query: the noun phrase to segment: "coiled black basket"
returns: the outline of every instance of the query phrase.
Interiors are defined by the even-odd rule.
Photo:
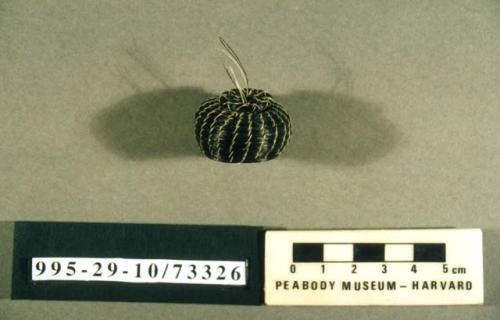
[[[246,163],[259,162],[274,159],[281,153],[287,144],[291,134],[291,128],[290,117],[281,105],[276,102],[270,94],[262,90],[247,88],[235,89],[223,92],[220,96],[210,98],[203,103],[195,116],[195,133],[197,141],[203,153],[211,159],[231,163]]]

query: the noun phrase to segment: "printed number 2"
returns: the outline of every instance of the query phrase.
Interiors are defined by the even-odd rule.
[[[357,272],[356,273],[357,267],[357,265],[356,264],[352,264],[352,268],[351,272],[352,274],[356,274]]]
[[[220,273],[218,277],[217,276],[217,280],[225,280],[225,274],[224,276],[225,268],[225,267],[221,265],[216,269],[220,270]]]

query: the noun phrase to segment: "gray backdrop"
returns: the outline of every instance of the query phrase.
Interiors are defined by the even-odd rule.
[[[500,54],[500,2],[491,0],[395,1],[71,1],[6,1],[0,1],[0,220],[42,220],[217,224],[245,224],[293,228],[474,227],[485,229],[485,305],[480,307],[373,307],[295,308],[113,303],[18,301],[0,300],[0,319],[178,319],[182,318],[293,319],[315,318],[334,319],[498,319],[500,299],[498,269],[500,258],[497,244],[500,240],[499,194]],[[200,157],[193,135],[192,119],[199,103],[209,95],[232,87],[222,67],[223,55],[218,50],[217,36],[221,35],[236,49],[248,72],[251,86],[266,89],[288,108],[295,128],[291,141],[283,156],[271,162],[251,165],[227,165]]]

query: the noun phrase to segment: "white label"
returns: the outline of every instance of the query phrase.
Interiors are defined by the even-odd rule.
[[[113,258],[79,258],[57,257],[38,257],[32,259],[32,281],[97,281],[143,283],[174,283],[245,286],[247,275],[245,261],[180,260],[162,259],[135,259]]]
[[[385,261],[405,261],[412,262],[414,259],[414,244],[385,244]]]
[[[353,244],[324,244],[323,247],[324,252],[323,254],[324,256],[323,261],[353,261]]]
[[[418,229],[416,230],[367,230],[315,231],[267,231],[265,242],[265,303],[269,305],[440,305],[463,304],[483,304],[483,296],[482,231],[477,229]]]

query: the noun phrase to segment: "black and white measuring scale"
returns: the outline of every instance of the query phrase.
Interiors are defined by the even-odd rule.
[[[483,299],[482,234],[479,229],[418,229],[410,230],[395,230],[282,231],[266,231],[265,248],[265,302],[269,305],[437,305],[460,304],[482,304]]]

